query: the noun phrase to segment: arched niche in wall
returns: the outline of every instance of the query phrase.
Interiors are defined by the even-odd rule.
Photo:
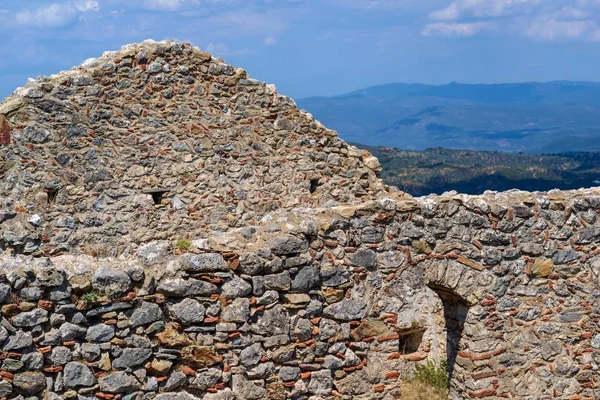
[[[460,352],[469,347],[469,338],[465,336],[465,324],[469,323],[474,324],[478,323],[472,315],[471,308],[479,303],[480,298],[493,286],[494,278],[486,268],[476,262],[461,256],[453,256],[443,259],[431,259],[421,264],[423,270],[425,284],[438,296],[442,303],[444,325],[446,336],[446,352],[449,376],[449,385],[451,393],[465,393],[464,383],[469,377],[469,373],[457,364],[457,358]]]

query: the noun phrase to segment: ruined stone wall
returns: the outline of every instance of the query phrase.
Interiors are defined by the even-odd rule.
[[[0,266],[3,356],[0,395],[15,399],[18,394],[55,399],[81,398],[166,399],[401,399],[401,381],[410,378],[415,363],[448,359],[452,370],[451,398],[594,399],[600,394],[598,380],[600,291],[597,284],[600,271],[600,190],[543,194],[519,192],[473,196],[445,196],[416,199],[386,198],[358,205],[271,213],[259,224],[195,239],[188,252],[174,251],[172,242],[152,242],[138,247],[135,257],[102,260],[84,256],[62,256],[51,258],[4,257]]]
[[[200,399],[204,400],[301,399],[387,400],[402,398],[402,382],[411,378],[417,362],[449,362],[451,399],[600,399],[598,368],[600,360],[600,190],[543,193],[511,192],[469,196],[450,194],[416,199],[384,184],[375,176],[381,167],[375,158],[347,144],[269,86],[189,45],[173,42],[146,42],[106,54],[75,69],[28,83],[0,105],[0,355],[0,399]]]
[[[116,52],[109,52],[72,70],[31,81],[0,104],[0,223],[0,248],[27,254],[46,255],[69,253],[114,256],[130,252],[132,243],[171,238],[184,232],[191,235],[255,223],[264,213],[299,206],[316,206],[360,202],[390,191],[375,175],[380,169],[378,161],[367,152],[348,145],[305,112],[298,109],[292,100],[277,93],[274,87],[250,78],[247,73],[187,44],[172,42],[150,42],[127,46]],[[22,218],[24,213],[36,216],[34,225]]]

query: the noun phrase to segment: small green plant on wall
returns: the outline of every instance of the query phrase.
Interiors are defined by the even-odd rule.
[[[448,366],[447,361],[442,361],[438,367],[432,360],[428,360],[426,364],[422,365],[416,365],[416,369],[414,379],[419,382],[430,385],[438,389],[442,390],[447,388],[449,379],[448,372]]]
[[[180,252],[184,252],[189,250],[191,247],[191,241],[187,239],[183,238],[181,238],[177,240],[175,244],[175,250]]]

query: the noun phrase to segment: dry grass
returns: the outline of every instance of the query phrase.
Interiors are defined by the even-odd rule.
[[[423,383],[416,381],[406,382],[402,383],[401,388],[401,400],[447,400],[449,396],[449,392],[448,389],[439,389]]]

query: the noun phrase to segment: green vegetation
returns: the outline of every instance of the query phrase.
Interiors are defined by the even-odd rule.
[[[191,244],[192,245],[190,240],[183,238],[179,238],[175,244],[175,249],[178,250],[183,251],[181,252],[187,251],[191,248]]]
[[[99,290],[95,289],[91,291],[83,294],[80,298],[80,300],[84,302],[84,304],[88,305],[92,305],[99,302],[102,298],[106,296],[107,295]]]
[[[454,150],[438,148],[429,149],[422,152],[410,151],[387,147],[373,147],[356,145],[369,151],[379,159],[383,168],[381,177],[387,184],[396,186],[412,195],[420,196],[432,193],[440,194],[446,191],[456,190],[461,193],[479,194],[487,190],[501,191],[515,189],[534,191],[547,191],[556,188],[566,190],[599,185],[593,181],[600,180],[600,153],[570,153],[546,155],[535,155],[520,153],[509,153],[486,151]]]
[[[428,360],[426,364],[423,365],[417,364],[414,379],[416,381],[433,387],[440,390],[447,390],[449,378],[448,369],[447,361],[443,361],[438,367],[432,360]]]

